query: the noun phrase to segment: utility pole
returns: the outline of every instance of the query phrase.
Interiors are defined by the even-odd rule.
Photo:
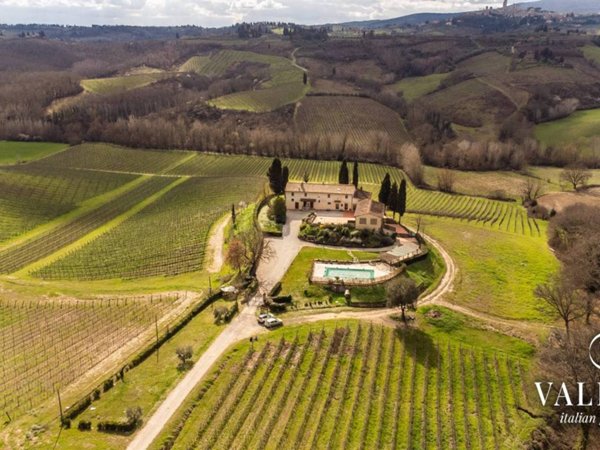
[[[58,388],[56,389],[57,393],[59,406],[60,414],[61,427],[65,426],[64,425],[64,419],[63,412],[62,403],[59,390]]]
[[[157,364],[159,361],[159,348],[158,344],[159,340],[158,331],[157,317],[155,314],[155,325],[156,343],[156,350]]]

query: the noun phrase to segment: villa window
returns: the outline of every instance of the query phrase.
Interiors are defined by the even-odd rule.
[[[371,218],[370,221],[371,225],[377,225],[378,221],[376,218]]]
[[[360,218],[359,220],[359,224],[364,225],[368,224],[367,223],[367,219],[365,218]]]

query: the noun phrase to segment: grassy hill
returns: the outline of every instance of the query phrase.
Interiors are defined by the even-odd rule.
[[[280,107],[300,100],[308,90],[309,86],[303,84],[303,70],[293,64],[291,60],[283,57],[260,54],[246,51],[224,50],[209,56],[197,56],[190,59],[178,69],[183,72],[192,72],[209,77],[221,77],[229,70],[242,63],[254,63],[263,64],[268,67],[268,79],[260,81],[256,89],[250,91],[238,92],[213,99],[208,103],[221,109],[257,112],[265,112],[274,110]]]
[[[175,74],[161,71],[153,71],[151,70],[145,73],[136,72],[128,75],[105,78],[90,79],[82,80],[81,84],[84,89],[89,92],[100,95],[113,94],[132,90],[147,86],[163,79],[173,76]]]
[[[600,119],[600,110],[596,109],[595,110],[579,111],[566,118],[540,124],[535,127],[535,137],[545,146],[561,146],[574,145],[584,149],[583,154],[585,154],[585,148],[589,149],[594,138],[600,137],[600,129],[598,126]]]

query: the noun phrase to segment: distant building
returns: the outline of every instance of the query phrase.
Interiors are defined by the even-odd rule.
[[[348,221],[354,221],[357,229],[381,230],[383,226],[385,217],[385,205],[372,199],[372,193],[357,188],[351,184],[300,183],[289,182],[286,187],[285,194],[286,208],[290,210],[311,211],[330,211],[353,212]]]

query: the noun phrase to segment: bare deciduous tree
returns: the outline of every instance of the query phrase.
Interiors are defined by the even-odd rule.
[[[543,284],[536,287],[534,291],[536,296],[546,302],[556,313],[562,319],[568,339],[570,335],[570,326],[572,322],[584,316],[584,305],[581,293],[566,285],[559,280],[555,280],[551,283]]]
[[[561,172],[560,176],[560,180],[570,184],[574,190],[578,190],[582,187],[586,185],[588,181],[592,176],[591,171],[584,167],[580,166],[571,166],[566,168]]]
[[[542,186],[539,180],[528,177],[526,181],[523,182],[522,190],[521,191],[524,204],[530,204],[538,199],[542,194]]]
[[[437,175],[437,179],[438,189],[443,192],[447,192],[450,193],[454,192],[454,186],[456,179],[455,173],[448,169],[441,169]]]

